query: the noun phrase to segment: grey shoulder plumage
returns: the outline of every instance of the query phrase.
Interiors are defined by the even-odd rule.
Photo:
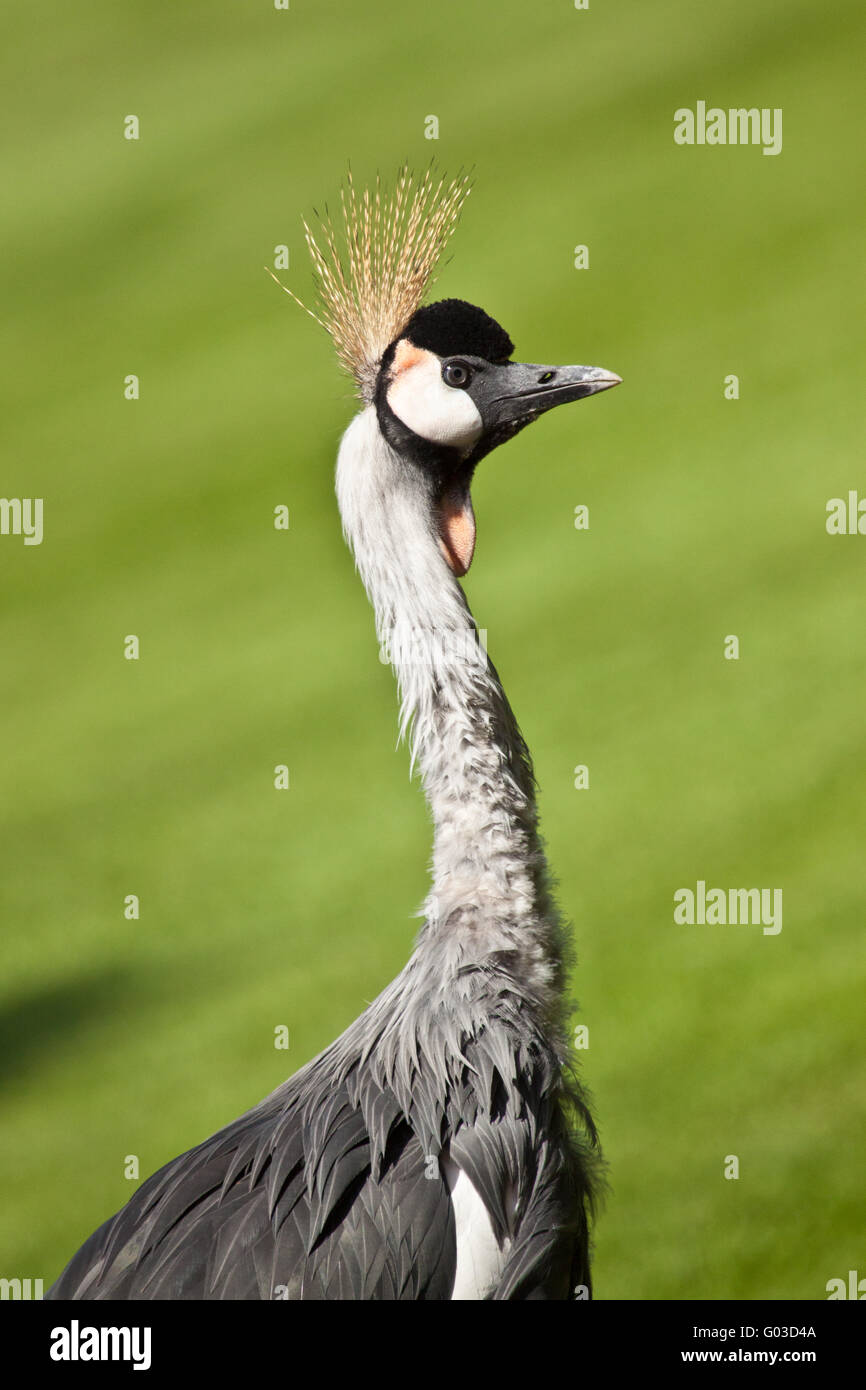
[[[412,1048],[389,1046],[389,1026],[407,989],[414,989],[410,966],[333,1045],[245,1115],[152,1175],[123,1208],[92,1235],[47,1294],[48,1299],[129,1299],[448,1300],[453,1286],[457,1258],[454,1212],[442,1165],[449,1160],[465,1171],[480,1194],[505,1255],[501,1277],[487,1295],[493,1299],[568,1298],[576,1286],[589,1286],[587,1220],[594,1192],[591,1120],[542,1036],[527,1031],[513,981],[502,978],[493,1003],[488,972],[474,998],[466,993],[465,1015],[455,1028],[451,1009],[430,1013]],[[568,1107],[576,1100],[584,1127],[584,1145],[569,1126]]]

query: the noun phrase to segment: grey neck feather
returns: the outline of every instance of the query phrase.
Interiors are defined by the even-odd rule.
[[[337,490],[344,530],[375,612],[378,636],[396,671],[401,697],[401,734],[410,733],[413,766],[418,768],[434,822],[432,882],[416,956],[425,950],[454,973],[472,966],[506,968],[548,1024],[562,1021],[563,926],[551,895],[546,862],[539,836],[531,760],[493,665],[488,661],[462,590],[440,553],[425,479],[383,440],[374,408],[370,406],[354,419],[343,439],[338,457]]]

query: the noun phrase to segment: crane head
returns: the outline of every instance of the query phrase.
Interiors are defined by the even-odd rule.
[[[453,573],[459,577],[467,573],[474,551],[476,528],[469,489],[475,468],[480,459],[553,407],[584,398],[620,384],[621,377],[605,369],[587,366],[554,366],[513,362],[513,341],[497,322],[479,308],[459,299],[448,299],[419,308],[381,357],[373,400],[382,433],[398,454],[422,471],[430,491],[436,515],[440,547]]]

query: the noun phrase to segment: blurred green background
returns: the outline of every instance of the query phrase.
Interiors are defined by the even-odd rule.
[[[333,493],[334,449],[354,406],[327,339],[263,273],[279,243],[291,247],[286,283],[310,293],[300,218],[336,194],[348,161],[360,183],[403,162],[475,167],[475,187],[435,292],[475,300],[504,322],[525,360],[595,362],[623,374],[620,391],[545,419],[481,466],[474,491],[480,543],[466,589],[536,760],[546,837],[580,952],[574,987],[591,1040],[584,1059],[610,1167],[611,1191],[595,1232],[598,1298],[823,1298],[827,1280],[864,1266],[863,884],[865,539],[825,533],[826,500],[865,485],[859,404],[866,361],[862,331],[862,3],[691,3],[442,3],[427,6],[295,0],[287,13],[250,0],[67,5],[51,0],[4,18],[3,496],[44,497],[44,544],[0,536],[2,778],[1,1275],[53,1279],[84,1238],[131,1194],[123,1157],[138,1154],[143,1177],[250,1106],[339,1033],[404,964],[425,890],[430,828],[396,733],[392,674],[378,662],[371,613],[342,541]],[[696,883],[783,888],[784,930],[674,926],[673,891]],[[677,147],[672,139],[675,108],[707,104],[784,108],[784,149]],[[291,790],[273,790],[273,766],[288,763]],[[739,635],[740,661],[723,659],[725,635]],[[573,789],[575,764],[589,765],[590,790]],[[141,399],[124,400],[126,374],[140,375]],[[141,895],[140,921],[122,915],[128,893]],[[574,245],[589,245],[590,269],[573,269]],[[290,507],[290,531],[272,528],[277,504]],[[140,117],[140,140],[123,139],[125,115]],[[122,659],[129,633],[140,637],[140,661]],[[739,1156],[740,1180],[723,1179],[725,1155]],[[740,376],[740,400],[723,398],[728,373]],[[590,530],[574,530],[577,504],[590,507]],[[278,1024],[291,1030],[288,1054],[272,1043]],[[423,138],[429,114],[440,120],[438,143]]]

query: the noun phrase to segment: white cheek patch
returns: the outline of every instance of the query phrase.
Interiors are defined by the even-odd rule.
[[[395,375],[387,391],[387,400],[395,415],[413,432],[428,441],[461,449],[469,449],[476,443],[482,431],[482,419],[474,403],[465,391],[447,386],[442,379],[440,361],[434,354],[414,347],[404,341],[398,346],[394,361]]]

